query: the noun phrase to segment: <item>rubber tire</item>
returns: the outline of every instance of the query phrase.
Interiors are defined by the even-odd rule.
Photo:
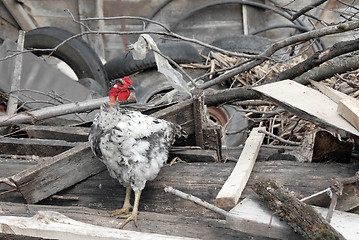
[[[109,83],[106,72],[102,63],[95,51],[83,40],[80,38],[76,38],[67,42],[56,50],[52,55],[66,63],[75,73],[79,79],[87,78],[91,78],[98,82],[107,94],[109,90]],[[54,27],[42,27],[31,30],[26,33],[24,47],[27,49],[51,49],[75,35],[73,33],[66,30]],[[34,51],[33,53],[38,56],[51,54],[50,52],[42,51]]]
[[[252,35],[238,35],[236,36],[226,37],[218,39],[212,42],[211,45],[222,48],[229,51],[239,52],[243,53],[252,54],[260,54],[273,43],[270,39],[258,36]],[[207,56],[211,50],[212,49],[206,48],[201,52],[202,55]]]
[[[150,69],[156,67],[156,64],[153,52],[148,53],[143,60],[134,60],[132,56],[132,52],[128,52],[120,55],[110,60],[104,65],[106,71],[108,75],[109,80],[113,80],[119,78],[130,75],[139,71]],[[199,54],[197,50],[191,45],[187,43],[181,42],[173,42],[167,43],[158,44],[158,47],[162,53],[170,58],[179,64],[184,63],[197,63],[202,61],[202,58]]]

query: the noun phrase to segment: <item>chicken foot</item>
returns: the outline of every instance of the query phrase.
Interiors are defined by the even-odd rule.
[[[131,204],[130,203],[131,190],[131,186],[129,184],[126,188],[126,194],[123,206],[121,209],[117,209],[109,212],[111,216],[117,216],[121,215],[125,213],[129,213],[131,208],[133,208]]]
[[[131,221],[134,221],[136,227],[137,227],[137,223],[138,209],[139,203],[141,192],[142,191],[137,191],[139,192],[135,192],[135,199],[132,213],[122,217],[124,218],[128,218],[121,224],[120,228],[122,229],[125,225]]]

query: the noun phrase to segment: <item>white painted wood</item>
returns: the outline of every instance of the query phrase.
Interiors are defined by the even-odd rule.
[[[358,130],[359,130],[359,101],[353,98],[352,99],[348,98],[347,98],[339,101],[337,110],[340,115],[350,123]]]
[[[139,232],[103,227],[76,221],[57,212],[49,211],[40,211],[32,217],[1,216],[0,217],[0,231],[4,233],[8,233],[20,235],[65,240],[71,239],[82,240],[114,240],[119,239],[123,240],[138,239],[144,240],[163,239],[179,239],[183,240],[188,239],[194,239],[192,238],[188,238],[148,233]]]
[[[332,100],[320,92],[291,80],[285,80],[281,81],[252,88],[275,101],[279,105],[295,114],[320,126],[340,133],[347,132],[359,136],[359,131],[339,115],[337,111],[337,104]]]
[[[321,92],[332,100],[336,103],[338,104],[339,103],[341,99],[351,98],[353,98],[339,91],[329,87],[320,82],[310,80],[310,83],[314,86]]]
[[[265,130],[265,127],[259,127],[257,128],[253,128],[247,140],[240,156],[237,162],[235,167],[225,183],[222,187],[216,198],[216,205],[220,207],[225,207],[232,206],[236,205],[248,180],[251,173],[261,145],[264,137],[264,133],[259,133],[258,130]]]
[[[280,221],[279,217],[266,207],[259,199],[258,195],[251,195],[245,199],[230,211],[226,218],[226,223],[227,227],[244,232],[279,239],[304,239],[297,233],[295,233],[293,229],[283,221]],[[354,240],[359,238],[359,233],[358,229],[359,223],[359,215],[340,211],[334,211],[333,217],[331,223],[331,225],[347,239]],[[319,207],[313,207],[325,217],[327,213],[328,209]],[[271,222],[270,228],[269,226],[270,220]]]

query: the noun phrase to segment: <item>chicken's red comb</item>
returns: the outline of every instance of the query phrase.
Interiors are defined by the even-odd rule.
[[[124,81],[127,86],[131,86],[132,84],[132,82],[128,76],[125,76],[122,80]]]

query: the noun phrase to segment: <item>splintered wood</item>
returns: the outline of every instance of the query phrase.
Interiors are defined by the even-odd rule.
[[[92,175],[96,174],[105,169],[105,166],[95,158],[90,148],[89,143],[83,143],[69,150],[55,156],[50,160],[36,165],[13,176],[10,179],[16,186],[24,197],[27,203],[35,203],[73,185],[83,180]]]
[[[222,207],[232,207],[236,205],[248,180],[251,173],[261,145],[264,138],[264,133],[259,133],[258,130],[265,130],[265,127],[259,127],[257,128],[253,128],[246,142],[242,152],[238,160],[236,165],[231,174],[216,197],[216,205]]]

